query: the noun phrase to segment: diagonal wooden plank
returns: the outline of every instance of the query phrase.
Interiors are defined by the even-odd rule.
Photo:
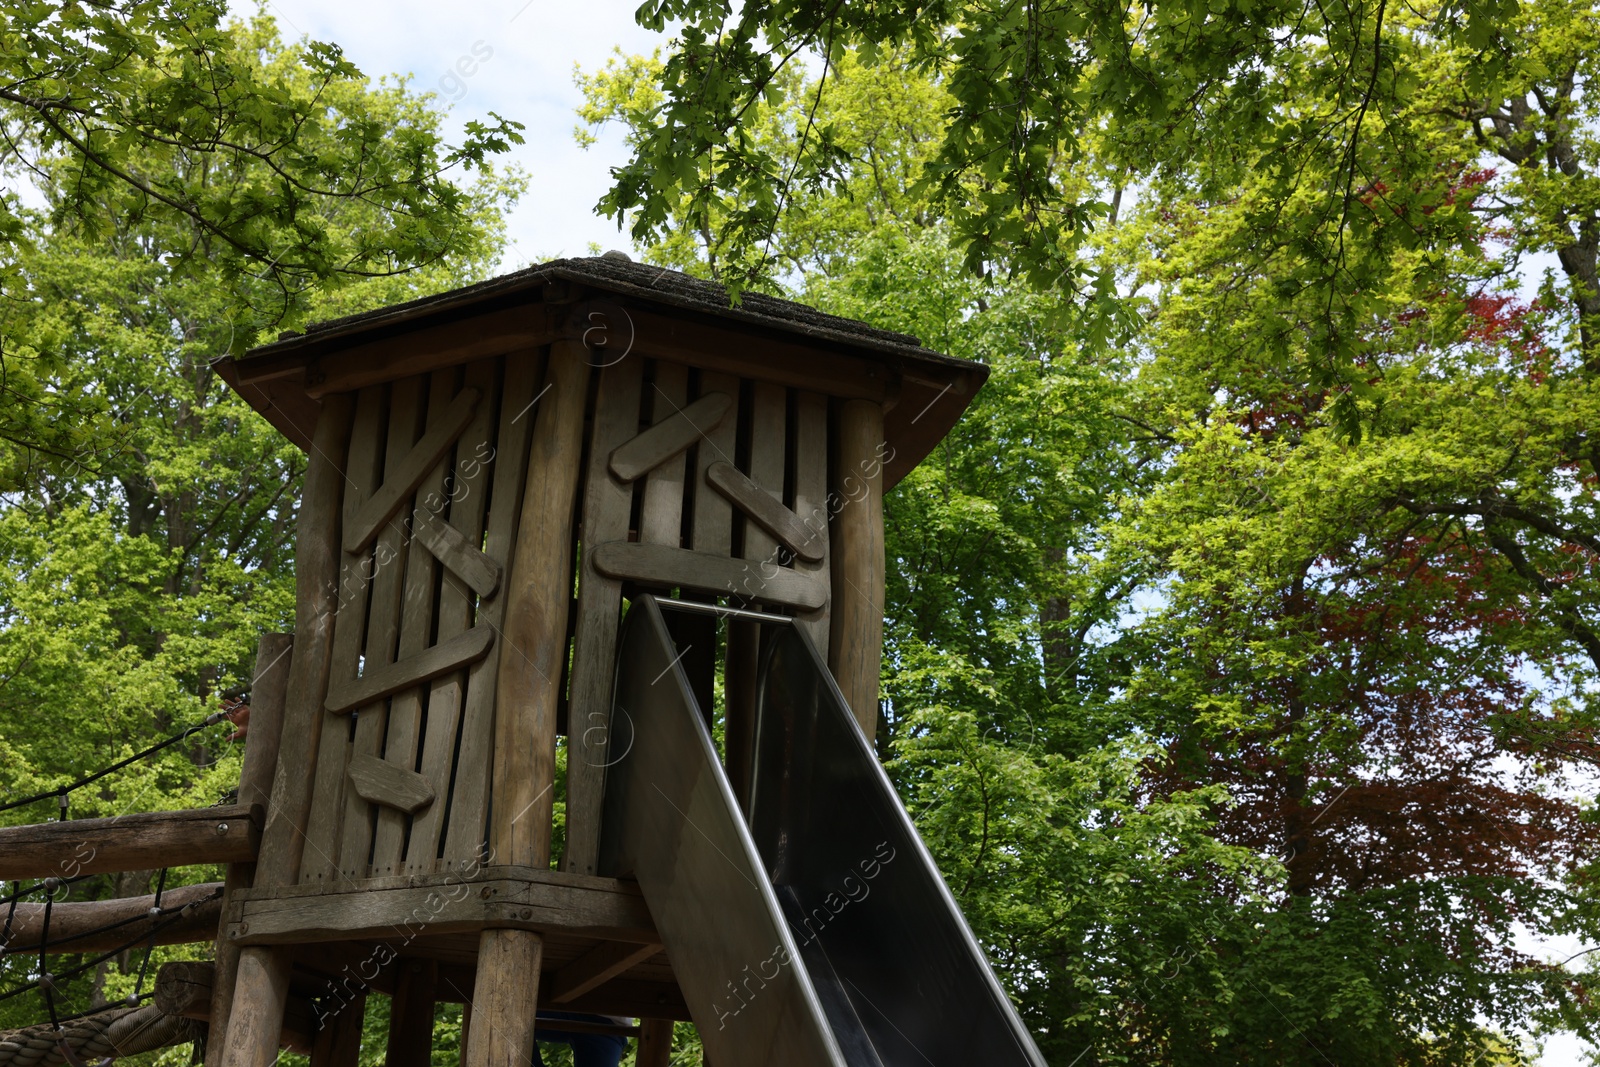
[[[495,631],[489,626],[480,626],[407,659],[374,669],[356,680],[331,688],[327,700],[327,711],[336,714],[342,714],[382,699],[398,691],[430,680],[483,658],[495,641]]]
[[[718,392],[709,394],[655,422],[653,426],[617,447],[610,452],[609,469],[621,482],[632,482],[667,460],[681,453],[718,427],[733,408],[733,400],[728,394]],[[663,367],[679,365],[663,363]]]
[[[439,518],[426,508],[420,507],[413,512],[413,531],[416,538],[442,563],[481,597],[491,597],[498,591],[502,578],[502,567],[470,542],[462,532]]]
[[[461,392],[451,404],[442,418],[417,442],[403,459],[385,472],[384,484],[358,511],[345,530],[344,547],[347,552],[359,552],[372,542],[381,526],[388,521],[417,488],[462,433],[473,417],[481,395],[478,390],[470,387]]]
[[[551,980],[550,1003],[563,1004],[593,990],[661,951],[662,945],[641,945],[624,942],[602,942],[597,946],[561,968]]]
[[[823,543],[796,514],[729,463],[719,462],[711,465],[706,472],[706,481],[714,488],[780,542],[802,559],[813,562],[821,561],[824,552]]]
[[[592,549],[594,567],[601,573],[615,579],[626,579],[667,587],[686,587],[732,595],[814,611],[826,603],[826,590],[819,582],[803,574],[762,561],[739,560],[660,545],[612,541]]]

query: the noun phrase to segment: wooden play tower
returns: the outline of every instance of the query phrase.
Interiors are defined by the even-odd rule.
[[[694,1020],[717,1067],[771,1063],[877,1065],[912,1061],[893,1047],[903,1038],[929,1063],[1040,1063],[873,758],[886,570],[881,495],[938,445],[984,382],[986,368],[925,350],[916,340],[752,293],[732,307],[720,286],[611,255],[556,261],[457,291],[322,325],[217,365],[224,378],[309,457],[298,521],[295,634],[263,642],[241,804],[265,802],[257,855],[230,868],[210,995],[208,1064],[267,1067],[283,1045],[311,1048],[317,1066],[353,1066],[367,991],[393,996],[389,1063],[427,1064],[435,1002],[465,1002],[464,1066],[499,1067],[530,1062],[538,1009],[639,1018],[639,1063],[665,1064],[673,1020]]]

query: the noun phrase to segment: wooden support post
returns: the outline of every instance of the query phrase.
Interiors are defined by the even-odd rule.
[[[293,642],[293,635],[269,633],[260,637],[251,691],[250,715],[238,795],[239,803],[268,805],[278,759]],[[210,1017],[213,1034],[226,1035],[234,994],[240,948],[228,939],[225,912],[218,925]],[[224,908],[234,893],[253,886],[255,864],[231,864],[227,871],[223,901]],[[206,1067],[220,1067],[223,1042],[217,1041],[206,1044]]]
[[[346,394],[326,398],[317,426],[304,483],[297,533],[296,630],[272,797],[255,874],[257,886],[288,886],[297,879],[310,803],[314,764],[325,719],[323,704],[328,682],[332,636],[338,605],[340,522],[345,462],[354,404]],[[291,959],[287,948],[255,946],[240,951],[231,1013],[223,1040],[221,1067],[269,1067],[276,1060],[283,1023]]]
[[[543,941],[536,932],[511,929],[486,929],[480,937],[474,998],[467,1008],[472,1016],[464,1060],[466,1067],[524,1067],[531,1062],[535,1046],[535,1020]]]
[[[364,1019],[366,993],[360,993],[339,1005],[337,1009],[319,1018],[321,1027],[316,1034],[310,1056],[310,1067],[358,1067]]]
[[[841,406],[834,488],[840,503],[831,528],[832,605],[828,665],[865,735],[871,742],[876,730],[882,650],[883,605],[885,597],[885,558],[882,474],[885,450],[882,406],[867,400],[847,400]]]
[[[559,683],[566,654],[567,611],[570,599],[574,509],[581,458],[589,368],[582,345],[564,341],[553,344],[548,371],[548,397],[537,410],[518,534],[507,575],[503,646],[497,674],[491,848],[494,862],[548,868],[550,861]],[[480,937],[473,1024],[466,1056],[467,1067],[520,1067],[532,1060],[542,938],[531,930],[485,929]]]
[[[642,1019],[641,1023],[635,1060],[635,1067],[666,1067],[670,1064],[674,1025],[673,1020],[655,1019]]]
[[[219,919],[224,915],[220,893],[223,884],[214,882],[168,889],[162,894],[161,909],[171,914],[156,919],[148,915],[155,904],[155,895],[94,901],[69,902],[50,904],[49,939],[42,948],[49,953],[89,954],[116,950],[131,943],[144,944],[152,934],[156,945],[192,943],[208,940],[215,935]],[[11,940],[5,945],[8,955],[39,951],[46,904],[18,902],[11,913]]]
[[[437,996],[438,964],[433,960],[411,959],[401,961],[397,973],[397,987],[392,1001],[385,1067],[428,1067],[431,1061],[434,1012]]]

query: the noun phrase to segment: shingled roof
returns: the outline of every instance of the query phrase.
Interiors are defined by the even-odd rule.
[[[987,367],[929,350],[915,337],[824,313],[806,305],[748,291],[734,305],[723,285],[668,269],[633,262],[619,251],[597,257],[554,260],[448,292],[312,325],[302,333],[286,332],[274,342],[217,362],[218,371],[275,425],[303,447],[308,446],[322,391],[313,382],[321,362],[363,346],[382,345],[427,331],[474,330],[473,320],[518,308],[546,305],[563,285],[576,293],[613,297],[634,308],[652,308],[679,321],[743,329],[751,339],[769,338],[769,345],[748,344],[750,371],[759,376],[775,347],[799,345],[824,357],[843,356],[854,367],[883,366],[895,384],[887,399],[886,432],[899,457],[884,468],[890,485],[924,456],[950,428],[987,376]],[[912,410],[895,412],[897,403]]]

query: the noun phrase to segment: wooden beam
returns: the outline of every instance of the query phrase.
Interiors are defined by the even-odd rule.
[[[617,637],[621,611],[621,583],[599,571],[593,560],[595,545],[628,537],[634,486],[620,482],[609,473],[607,462],[612,450],[638,433],[643,360],[626,358],[601,369],[591,436],[579,539],[582,545],[579,591],[568,687],[567,831],[562,870],[594,875],[598,864]]]
[[[536,410],[520,523],[511,559],[503,625],[506,638],[496,679],[491,849],[498,862],[545,867],[549,866],[555,785],[556,738],[562,669],[567,657],[567,615],[572,585],[571,548],[590,368],[581,344],[565,340],[552,346],[547,373],[548,396]],[[523,957],[497,942],[493,949],[521,968]]]
[[[882,402],[889,394],[893,373],[883,361],[844,354],[834,345],[762,331],[761,327],[723,321],[676,309],[657,309],[623,298],[610,298],[624,307],[633,325],[632,354],[654,357],[779,385],[814,390],[833,396]]]
[[[327,695],[326,708],[330,713],[342,714],[382,699],[402,690],[426,682],[483,658],[493,643],[496,635],[491,627],[483,626],[470,629],[464,633],[410,658],[377,668],[355,680],[332,688]]]
[[[437,998],[438,964],[433,960],[409,959],[400,962],[397,971],[397,985],[391,1004],[385,1067],[429,1067],[431,1061],[434,1015]]]
[[[14,880],[137,870],[255,860],[260,841],[260,829],[264,815],[260,807],[232,806],[136,814],[111,818],[78,820],[0,828],[0,879]]]
[[[257,945],[405,938],[426,934],[475,933],[487,927],[501,926],[644,944],[660,944],[647,907],[635,883],[527,867],[485,867],[475,876],[450,872],[428,876],[376,878],[331,893],[328,886],[310,884],[275,890],[251,890],[229,908],[229,938],[242,944]]]
[[[603,942],[558,971],[551,982],[548,999],[552,1004],[565,1004],[595,989],[662,951],[660,945],[641,945],[618,942]]]
[[[481,597],[486,598],[493,596],[499,588],[502,577],[502,569],[499,563],[488,556],[472,543],[454,526],[441,520],[428,509],[420,507],[413,511],[412,527],[415,537],[439,560]]]
[[[832,605],[830,623],[829,667],[865,736],[872,741],[877,723],[885,589],[885,549],[883,519],[883,412],[879,405],[856,399],[841,406],[833,491],[840,503],[831,530],[832,566]]]
[[[269,633],[260,636],[252,685],[247,734],[238,795],[240,803],[268,805],[279,754],[289,674],[292,663],[293,635]],[[219,905],[214,952],[216,980],[213,987],[212,1022],[218,1035],[226,1032],[235,989],[239,948],[227,940]],[[253,884],[255,867],[253,863],[229,864],[221,905],[228,897]],[[207,1067],[220,1067],[222,1044],[221,1040],[206,1044]]]
[[[810,528],[791,510],[730,463],[717,461],[706,470],[707,482],[775,538],[802,559],[811,562],[820,561],[824,556],[826,539]]]
[[[477,389],[467,387],[457,396],[444,413],[416,443],[399,463],[385,470],[383,485],[357,511],[353,520],[344,532],[343,542],[346,553],[359,553],[369,546],[381,527],[395,514],[452,446],[471,421],[481,396]]]
[[[95,953],[109,951],[135,941],[145,943],[154,929],[155,945],[202,942],[213,938],[224,909],[220,881],[168,889],[162,896],[161,908],[175,913],[154,919],[149,913],[155,905],[155,895],[95,901],[69,901],[50,905],[49,942],[43,947],[47,953]],[[5,945],[8,953],[37,952],[40,948],[38,939],[43,930],[44,904],[19,902],[11,919],[11,940]]]
[[[355,792],[366,801],[384,805],[407,814],[411,814],[431,804],[435,798],[435,791],[422,775],[373,756],[362,753],[353,757],[346,769]]]
[[[345,478],[344,470],[354,412],[352,397],[331,395],[324,404],[303,487],[296,534],[296,626],[278,765],[282,773],[276,774],[256,874],[257,884],[278,885],[294,883],[299,875],[324,716],[323,705],[328,682],[334,622],[337,615],[340,561],[339,528]]]
[[[601,544],[592,550],[594,567],[601,573],[617,579],[627,579],[665,587],[682,587],[737,596],[814,611],[827,602],[827,591],[814,579],[768,562],[739,560],[665,546],[614,541]]]
[[[315,398],[486,358],[520,352],[552,342],[558,334],[553,322],[565,318],[565,310],[538,303],[528,304],[411,330],[397,336],[354,345],[316,360],[305,370],[306,393]],[[240,363],[240,380],[250,381],[252,373],[271,373],[275,368],[252,369],[252,360]]]
[[[358,1067],[366,998],[365,992],[357,992],[347,1000],[334,1003],[329,1010],[319,1009],[317,1021],[319,1028],[315,1036],[310,1054],[310,1067]]]
[[[622,482],[632,482],[672,457],[680,454],[719,426],[735,404],[727,393],[713,392],[655,422],[653,426],[613,450],[609,458],[609,469]]]

